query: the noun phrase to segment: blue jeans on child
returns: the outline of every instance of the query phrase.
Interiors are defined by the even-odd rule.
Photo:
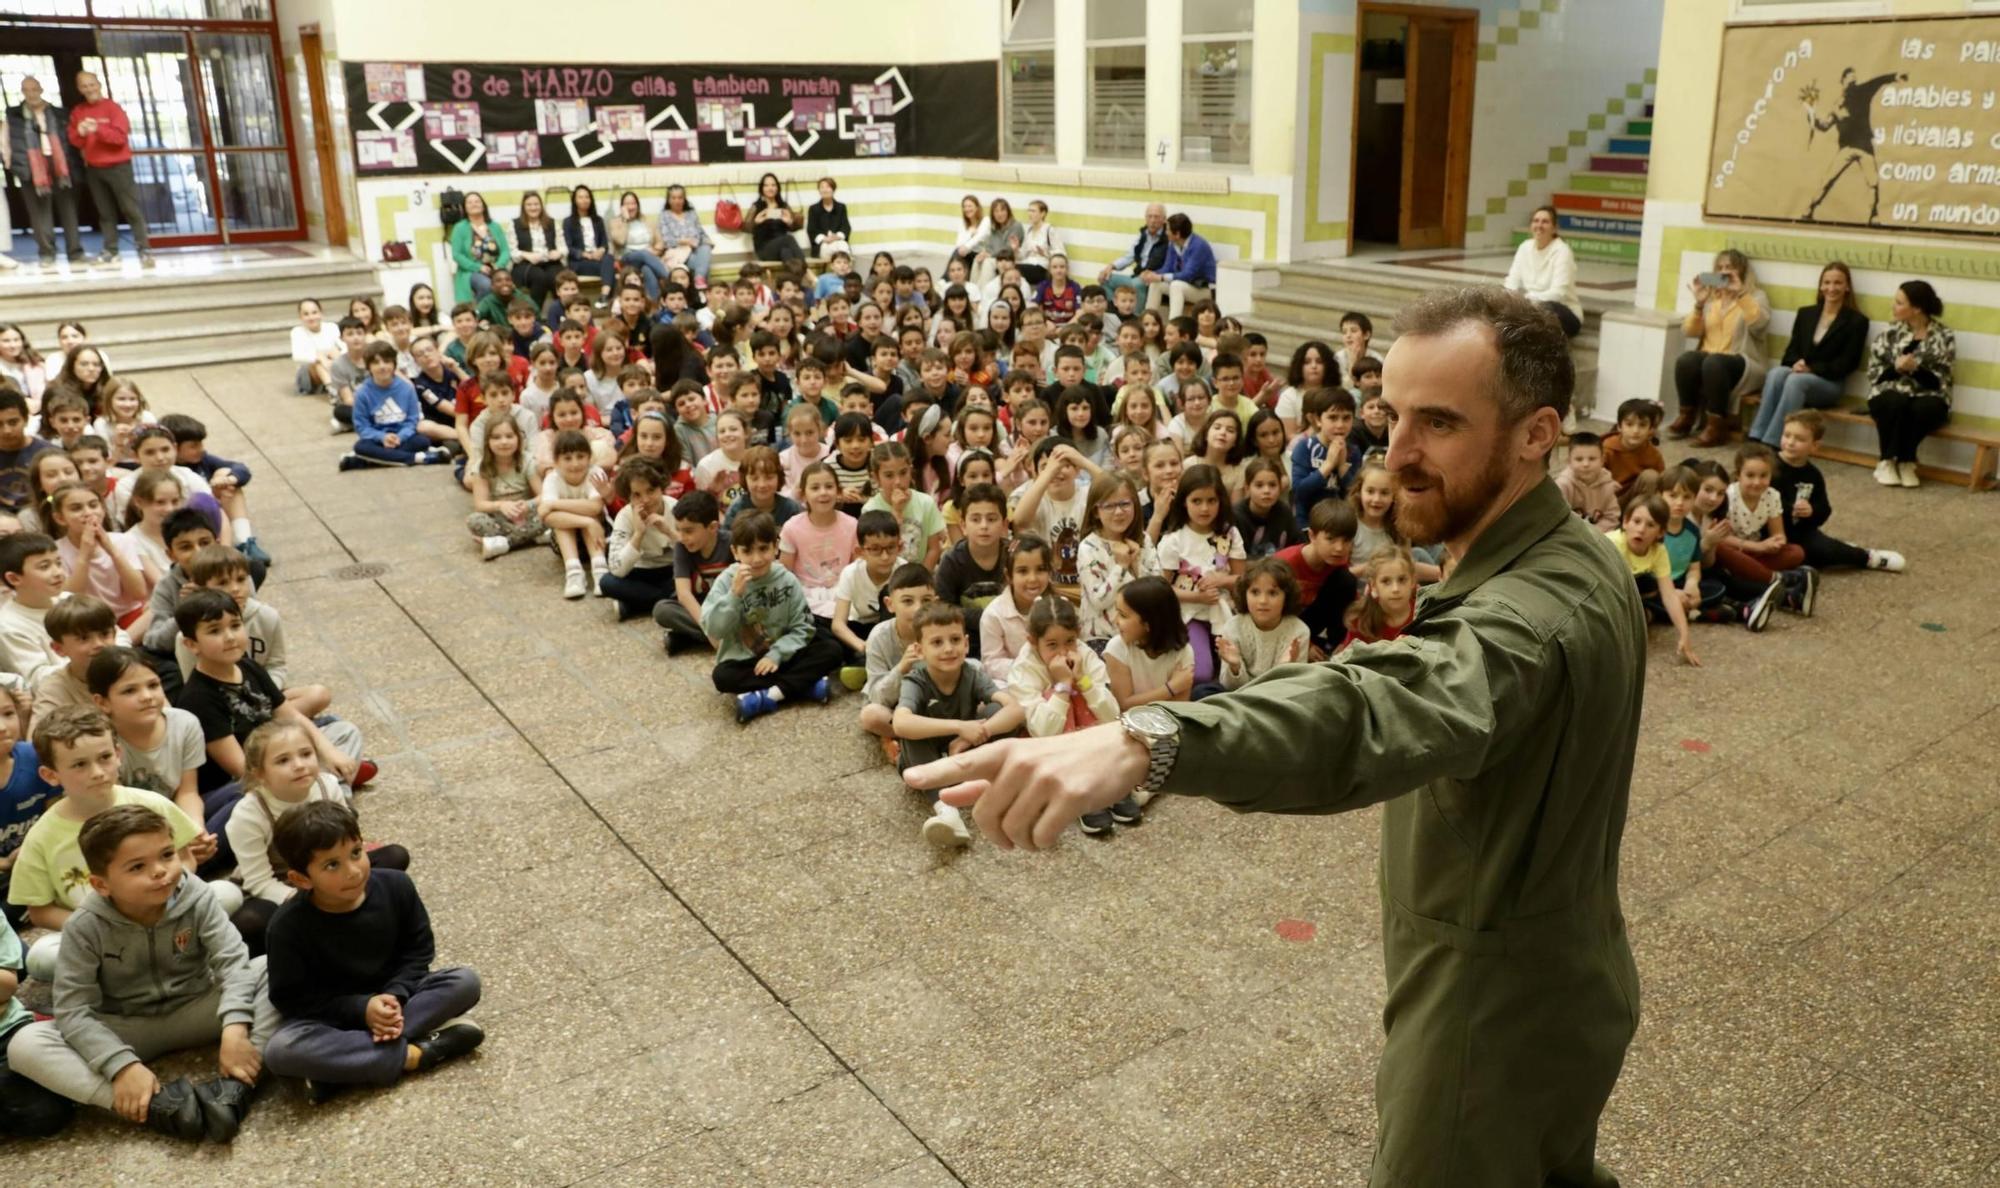
[[[376,1043],[367,1028],[343,1028],[315,1020],[299,1019],[282,1023],[263,1050],[263,1066],[272,1073],[334,1084],[391,1085],[403,1075],[407,1047],[475,1006],[481,998],[480,978],[471,967],[453,966],[427,972],[403,1006],[403,1037],[391,1042]]]
[[[1842,385],[1809,372],[1795,372],[1787,368],[1774,368],[1767,373],[1761,401],[1749,432],[1751,439],[1765,442],[1775,448],[1779,443],[1785,418],[1802,408],[1819,409],[1831,408],[1838,403]]]

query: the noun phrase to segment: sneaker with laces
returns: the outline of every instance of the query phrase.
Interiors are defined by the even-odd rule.
[[[1914,489],[1921,485],[1918,464],[1913,461],[1898,462],[1897,466],[1900,485],[1907,489]]]
[[[1798,579],[1799,584],[1797,613],[1804,617],[1811,617],[1814,611],[1820,579],[1819,571],[1811,566],[1802,566],[1794,571],[1800,575]]]
[[[306,1079],[304,1085],[307,1101],[315,1106],[324,1104],[348,1090],[351,1086],[345,1084]]]
[[[150,1101],[144,1124],[147,1128],[180,1139],[199,1142],[204,1136],[206,1129],[202,1108],[194,1086],[185,1076],[161,1084]]]
[[[330,417],[329,424],[330,434],[337,435],[347,431],[349,427],[345,424],[337,417]]]
[[[585,597],[587,591],[584,574],[580,566],[574,566],[566,569],[565,580],[563,595],[565,599],[575,600]]]
[[[1143,819],[1142,807],[1129,795],[1110,807],[1108,811],[1117,824],[1128,826],[1139,824]]]
[[[1877,483],[1886,486],[1897,486],[1900,481],[1898,470],[1894,461],[1885,459],[1878,463],[1874,470],[1874,476]]]
[[[240,1129],[243,1118],[249,1113],[257,1088],[234,1078],[224,1076],[197,1086],[194,1091],[203,1121],[205,1135],[210,1142],[225,1144],[231,1142]]]
[[[1903,572],[1906,567],[1906,560],[1901,553],[1891,550],[1869,550],[1867,569],[1891,572]]]
[[[1083,814],[1080,823],[1080,829],[1084,834],[1094,836],[1107,834],[1111,832],[1114,826],[1114,818],[1111,812],[1102,810]]]
[[[1787,584],[1782,574],[1774,579],[1759,596],[1743,608],[1743,624],[1752,633],[1762,632],[1767,625],[1775,604],[1783,595]]]
[[[449,463],[453,456],[449,449],[441,445],[426,450],[420,458],[420,464],[428,465]]]
[[[489,536],[481,538],[482,560],[491,560],[504,555],[510,551],[507,539],[501,536]]]

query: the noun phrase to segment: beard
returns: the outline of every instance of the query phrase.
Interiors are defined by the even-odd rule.
[[[1478,475],[1458,483],[1452,477],[1416,467],[1406,468],[1396,473],[1399,488],[1394,515],[1395,528],[1413,545],[1433,545],[1461,537],[1480,521],[1506,485],[1510,465],[1503,449],[1495,449]],[[1407,488],[1413,483],[1426,489],[1413,498]]]

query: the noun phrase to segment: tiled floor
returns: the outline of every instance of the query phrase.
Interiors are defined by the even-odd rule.
[[[940,862],[916,838],[921,812],[851,725],[852,704],[791,709],[740,730],[694,657],[665,660],[649,627],[613,625],[604,602],[564,603],[554,560],[538,553],[482,565],[462,527],[464,500],[440,471],[336,475],[323,410],[267,365],[148,377],[149,399],[206,420],[216,452],[250,461],[259,533],[280,560],[266,595],[286,616],[294,670],[333,685],[386,766],[359,806],[370,835],[407,843],[446,958],[481,969],[490,1039],[478,1057],[395,1089],[311,1109],[289,1084],[270,1091],[231,1150],[186,1148],[93,1116],[57,1140],[7,1150],[15,1182],[763,1185],[1354,1185],[1366,1175],[1381,997],[1373,814],[1317,819],[1237,817],[1198,801],[1165,802],[1142,828],[1040,857],[982,848]],[[1602,1154],[1633,1185],[1971,1185],[2000,1183],[2000,979],[2000,613],[1992,596],[2000,499],[1948,487],[1883,492],[1861,469],[1828,467],[1840,531],[1907,551],[1909,574],[1830,577],[1816,619],[1781,619],[1762,637],[1704,628],[1701,670],[1673,666],[1669,636],[1657,633],[1625,855],[1624,893],[1644,986],[1644,1022],[1600,1133]],[[1281,939],[1281,920],[1310,921],[1310,941]],[[385,566],[378,578],[343,579],[355,561]]]

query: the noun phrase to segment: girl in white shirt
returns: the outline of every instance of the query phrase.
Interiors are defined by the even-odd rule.
[[[1232,514],[1222,478],[1214,467],[1200,462],[1184,470],[1158,546],[1158,562],[1180,605],[1194,650],[1195,676],[1200,683],[1215,679],[1213,633],[1228,623],[1232,613],[1228,595],[1245,568],[1245,551]]]
[[[1187,700],[1193,690],[1195,661],[1173,591],[1163,578],[1148,574],[1131,582],[1118,592],[1116,606],[1118,633],[1108,644],[1103,657],[1113,692],[1122,710],[1157,701]]]
[[[1110,471],[1091,485],[1083,517],[1084,538],[1079,546],[1078,568],[1082,605],[1081,627],[1085,641],[1101,651],[1118,632],[1117,595],[1123,588],[1144,575],[1158,573],[1159,564],[1154,547],[1139,526],[1138,492],[1130,477],[1118,471]]]

